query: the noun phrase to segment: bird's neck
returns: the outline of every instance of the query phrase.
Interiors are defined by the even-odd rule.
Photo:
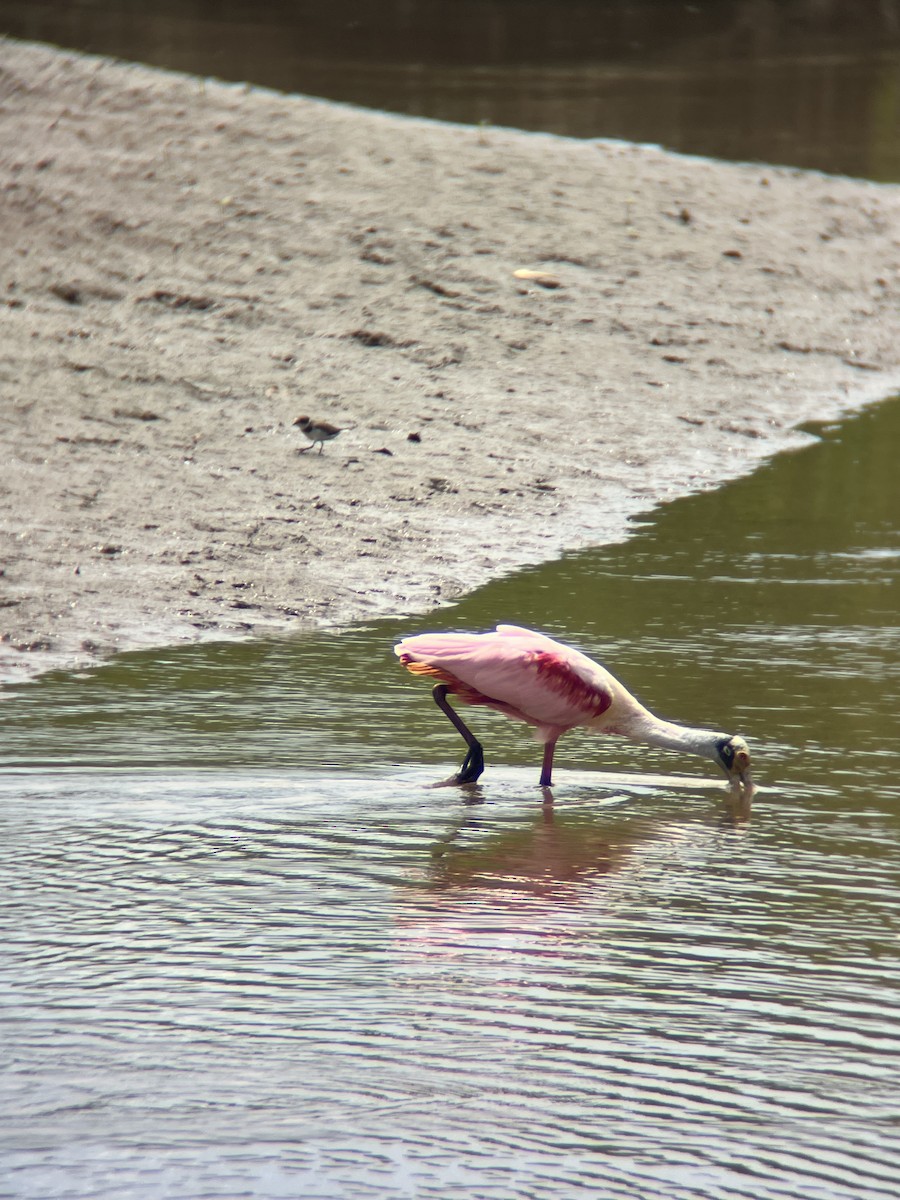
[[[620,731],[629,737],[658,748],[695,754],[717,760],[717,745],[723,737],[722,733],[706,729],[685,726],[663,720],[642,708],[620,727]]]

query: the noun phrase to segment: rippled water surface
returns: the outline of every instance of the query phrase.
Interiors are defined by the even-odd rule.
[[[0,1195],[20,1198],[455,1197],[893,1198],[900,1190],[900,784],[900,621],[899,402],[873,409],[725,490],[672,503],[638,530],[632,541],[503,580],[433,618],[263,645],[206,647],[130,655],[88,676],[56,675],[6,693],[0,781],[2,972]],[[537,746],[501,716],[475,712],[490,764],[475,797],[427,787],[458,762],[463,747],[422,686],[402,673],[389,651],[395,636],[425,626],[479,628],[509,618],[541,626],[601,657],[662,715],[744,731],[753,742],[761,788],[750,817],[732,808],[711,766],[583,735],[561,741],[554,805],[541,802]]]

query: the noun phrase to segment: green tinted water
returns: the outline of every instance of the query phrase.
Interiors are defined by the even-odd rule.
[[[3,704],[0,871],[4,1001],[1,1154],[16,1197],[159,1195],[527,1197],[886,1197],[897,1194],[900,1036],[900,731],[900,491],[896,471],[900,401],[818,432],[819,440],[714,493],[679,500],[652,515],[629,542],[514,575],[429,618],[263,644],[221,645],[128,655],[87,676],[57,675],[8,691]],[[390,651],[396,637],[419,628],[485,628],[503,620],[535,625],[598,656],[662,716],[743,732],[752,742],[761,784],[751,820],[735,822],[711,766],[586,735],[560,742],[554,808],[542,807],[536,747],[526,731],[489,712],[472,713],[489,757],[478,805],[428,785],[458,763],[463,748],[421,684],[405,675]]]
[[[900,490],[896,454],[900,441],[900,401],[879,406],[840,426],[818,430],[818,441],[803,452],[781,455],[761,470],[712,494],[689,497],[658,510],[625,545],[603,548],[512,575],[429,617],[276,642],[204,646],[130,654],[89,675],[55,675],[13,691],[3,708],[6,730],[1,761],[7,765],[73,766],[346,769],[365,767],[386,774],[403,762],[442,763],[457,756],[456,736],[431,705],[427,690],[400,671],[390,648],[399,637],[419,628],[482,629],[503,621],[530,625],[575,644],[602,661],[656,711],[675,720],[743,732],[755,742],[762,776],[775,787],[800,777],[827,785],[835,773],[867,779],[871,756],[885,754],[896,736],[900,551]],[[560,745],[560,766],[641,766],[649,752],[576,733]],[[486,711],[473,719],[487,730],[489,761],[511,764],[537,763],[538,753],[528,732]],[[691,767],[661,753],[650,758],[660,766]]]

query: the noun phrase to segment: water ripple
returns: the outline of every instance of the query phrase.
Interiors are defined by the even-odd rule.
[[[409,778],[400,793],[390,779],[274,776],[224,785],[201,773],[173,779],[76,774],[5,781],[1,792],[20,796],[0,858],[4,895],[5,1151],[18,1195],[80,1196],[77,1159],[91,1148],[116,1167],[117,1187],[149,1195],[129,1153],[136,1120],[155,1146],[151,1158],[178,1194],[215,1194],[216,1171],[233,1180],[257,1153],[267,1162],[265,1195],[289,1194],[315,1177],[321,1194],[370,1194],[555,1196],[603,1187],[604,1196],[890,1196],[900,1180],[893,1155],[900,1050],[894,860],[861,857],[862,832],[812,822],[789,837],[789,813],[739,826],[722,821],[724,799],[701,789],[683,789],[676,817],[671,795],[617,783],[589,800],[576,776],[554,812],[540,807],[525,773],[508,772],[496,799],[470,808]],[[296,1161],[275,1169],[262,1147],[273,1135],[298,1145]],[[231,1148],[203,1169],[203,1157],[216,1145]],[[23,1137],[41,1170],[28,1172]],[[68,1131],[64,1147],[52,1135],[61,1122]]]
[[[428,785],[447,774],[461,747],[423,693],[403,682],[389,649],[400,623],[281,644],[213,647],[125,658],[81,680],[54,677],[7,698],[0,784],[0,998],[1,1193],[22,1200],[276,1197],[558,1200],[581,1195],[614,1200],[886,1200],[900,1194],[900,820],[895,460],[900,404],[719,493],[670,506],[630,544],[505,580],[434,621],[481,628],[512,614],[603,656],[662,713],[750,733],[761,787],[750,811],[732,804],[711,770],[607,739],[568,737],[560,746],[555,806],[543,805],[533,740],[498,715],[475,714],[491,761],[482,787],[465,796]]]

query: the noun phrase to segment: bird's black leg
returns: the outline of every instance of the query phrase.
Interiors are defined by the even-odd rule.
[[[550,787],[552,782],[552,768],[556,741],[555,740],[545,744],[540,781],[538,786],[545,787]]]
[[[433,698],[438,706],[451,722],[466,742],[468,751],[456,775],[443,782],[448,785],[474,783],[484,771],[483,747],[447,700],[449,689],[445,684],[437,684],[433,689]]]

